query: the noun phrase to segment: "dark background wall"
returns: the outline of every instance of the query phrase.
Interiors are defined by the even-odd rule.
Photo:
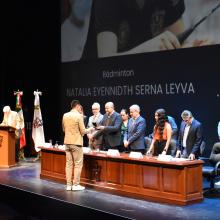
[[[15,109],[15,97],[12,93],[16,90],[23,90],[24,94],[22,98],[24,115],[26,124],[26,139],[31,146],[31,123],[33,119],[33,113],[34,97],[33,92],[37,89],[44,93],[40,99],[42,115],[44,122],[44,128],[46,141],[51,138],[55,141],[61,132],[60,127],[61,122],[60,113],[60,104],[59,100],[60,88],[59,90],[60,82],[60,4],[59,0],[51,0],[45,1],[41,0],[35,1],[22,0],[20,1],[6,2],[1,9],[9,12],[8,15],[4,20],[4,28],[1,32],[4,37],[4,41],[2,41],[1,57],[1,71],[0,94],[0,109],[5,105],[10,105],[12,109]],[[30,146],[28,146],[26,154],[31,154]],[[2,111],[0,111],[1,120],[2,118]]]

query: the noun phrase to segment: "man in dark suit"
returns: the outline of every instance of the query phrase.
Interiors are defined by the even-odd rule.
[[[114,104],[111,102],[107,102],[105,105],[105,109],[106,113],[105,113],[101,122],[100,123],[100,127],[99,125],[96,129],[98,130],[95,134],[90,136],[90,138],[97,138],[101,135],[103,136],[102,143],[100,150],[116,149],[120,149],[119,148],[121,141],[121,128],[122,120],[120,114],[115,111],[114,108]]]
[[[203,140],[202,128],[202,124],[194,118],[191,112],[187,110],[184,110],[181,115],[183,121],[182,122],[180,128],[178,141],[176,157],[180,157],[182,153],[182,157],[191,159],[192,160],[196,159],[199,156],[200,152],[200,146]]]
[[[128,122],[128,130],[125,134],[124,139],[124,146],[126,147],[130,147],[130,150],[133,151],[140,152],[144,154],[145,152],[145,141],[144,137],[145,137],[146,126],[146,122],[144,118],[140,116],[140,108],[137,104],[133,105],[129,108],[131,117]]]

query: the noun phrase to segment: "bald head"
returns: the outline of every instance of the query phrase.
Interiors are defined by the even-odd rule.
[[[110,115],[111,114],[114,112],[114,106],[113,102],[107,102],[105,105],[105,109],[106,113]]]
[[[10,106],[4,106],[3,111],[5,113],[7,113],[11,111],[11,110]]]

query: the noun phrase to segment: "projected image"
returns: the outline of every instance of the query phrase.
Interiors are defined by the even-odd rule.
[[[61,28],[62,50],[62,62],[74,61],[82,59],[108,57],[132,54],[176,49],[190,47],[195,47],[216,44],[220,44],[220,0],[126,0],[63,0],[63,5],[62,10],[66,9],[66,16],[63,20]]]
[[[92,0],[62,0],[61,3],[61,17],[61,52],[62,62],[64,62],[80,60],[82,56],[87,37],[89,26],[90,17],[92,2]]]

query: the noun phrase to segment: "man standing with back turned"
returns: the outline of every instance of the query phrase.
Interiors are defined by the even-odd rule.
[[[73,100],[71,103],[71,111],[64,114],[62,122],[63,130],[65,134],[64,140],[66,156],[66,177],[67,185],[66,190],[68,191],[72,190],[75,191],[80,190],[84,190],[85,188],[86,187],[80,185],[80,179],[83,163],[83,135],[91,130],[89,129],[85,129],[85,127],[83,119],[83,115],[79,113],[79,112],[81,108],[80,102],[77,100]],[[74,161],[74,177],[72,181],[73,159]]]

